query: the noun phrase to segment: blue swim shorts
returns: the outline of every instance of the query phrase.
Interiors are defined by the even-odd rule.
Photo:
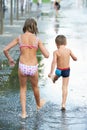
[[[62,76],[63,77],[69,77],[70,73],[70,68],[66,68],[62,69],[61,68],[57,68],[55,71],[55,73],[58,77]]]

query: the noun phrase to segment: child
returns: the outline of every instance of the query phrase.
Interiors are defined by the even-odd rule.
[[[77,60],[76,56],[73,54],[71,50],[65,47],[67,43],[66,38],[64,35],[58,35],[55,40],[57,48],[59,49],[57,51],[56,49],[53,53],[53,58],[51,66],[51,70],[49,74],[48,73],[48,77],[51,77],[53,81],[54,84],[56,80],[61,76],[62,76],[62,106],[61,110],[65,110],[66,101],[68,92],[68,86],[70,71],[70,57],[75,61]],[[52,77],[53,73],[54,69],[55,69],[55,65],[57,65],[57,67],[55,71],[55,75],[53,76]]]
[[[56,16],[58,16],[58,11],[60,8],[60,0],[55,0],[54,3],[54,7],[56,11]]]
[[[31,18],[26,20],[24,25],[23,30],[24,33],[20,35],[5,47],[3,51],[8,60],[10,65],[13,66],[15,65],[15,63],[11,56],[10,56],[8,52],[9,52],[11,48],[12,48],[18,44],[20,49],[19,65],[18,72],[19,79],[20,85],[20,99],[22,110],[21,118],[22,116],[22,118],[26,118],[27,117],[26,108],[26,92],[27,88],[26,84],[29,77],[31,83],[35,98],[37,107],[37,109],[40,109],[44,104],[45,103],[44,100],[40,100],[40,97],[38,85],[38,63],[36,54],[38,49],[40,49],[40,50],[46,59],[47,58],[49,57],[49,53],[42,43],[41,41],[36,35],[38,31],[37,24],[35,20]]]

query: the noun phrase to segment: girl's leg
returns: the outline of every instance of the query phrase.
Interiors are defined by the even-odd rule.
[[[37,106],[37,109],[41,108],[45,103],[45,101],[44,100],[40,100],[40,95],[38,85],[38,72],[36,72],[34,76],[30,77],[30,82],[31,80],[32,87],[34,94]]]
[[[68,91],[68,87],[69,77],[65,77],[67,78],[62,78],[62,108],[65,108],[66,102]]]
[[[22,118],[26,118],[27,114],[26,113],[26,93],[27,85],[26,87],[27,78],[28,77],[24,76],[23,75],[20,71],[20,69],[18,72],[20,85],[20,99],[22,110],[22,116],[21,114]]]

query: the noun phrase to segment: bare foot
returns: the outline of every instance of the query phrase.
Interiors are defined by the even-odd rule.
[[[65,107],[62,107],[61,110],[62,111],[64,112],[66,109]]]
[[[55,82],[55,81],[59,78],[54,76],[56,75],[53,75],[50,77],[53,82],[54,84]]]
[[[48,74],[49,79],[51,76],[51,74]]]
[[[64,104],[62,104],[61,111],[65,111],[66,109]]]
[[[27,118],[29,116],[26,114],[19,114],[19,118],[20,117],[23,119]]]
[[[49,79],[50,77],[54,84],[55,82],[55,76],[53,75],[48,75]]]
[[[51,78],[53,82],[54,84],[56,80],[55,81],[55,76],[51,76],[53,77]]]
[[[38,110],[43,107],[46,102],[44,99],[41,99],[40,102],[40,106],[37,106],[37,108]]]

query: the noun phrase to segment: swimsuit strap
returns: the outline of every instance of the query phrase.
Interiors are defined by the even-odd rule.
[[[36,39],[36,43],[34,44],[29,44],[31,45],[25,44],[23,44],[21,38],[21,34],[19,37],[19,45],[20,49],[22,47],[27,47],[31,49],[34,48],[38,48],[38,42],[39,38],[37,36]]]
[[[21,36],[20,34],[18,38],[19,40],[19,45],[21,45],[22,41],[21,40]]]

